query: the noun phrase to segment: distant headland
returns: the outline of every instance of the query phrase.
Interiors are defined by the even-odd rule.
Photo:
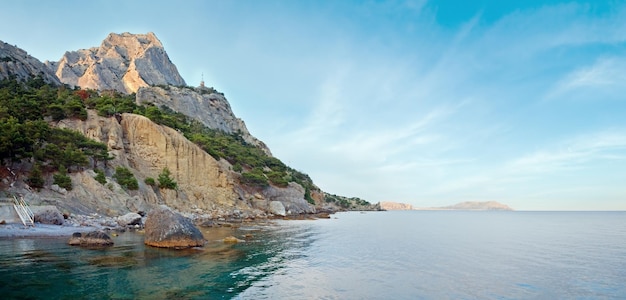
[[[461,202],[453,205],[441,207],[429,207],[423,208],[419,207],[414,207],[410,204],[393,202],[380,202],[381,208],[385,210],[452,210],[475,211],[495,210],[502,211],[513,211],[513,209],[507,205],[500,203],[496,201],[486,201],[482,202],[476,201],[467,201],[465,202]]]

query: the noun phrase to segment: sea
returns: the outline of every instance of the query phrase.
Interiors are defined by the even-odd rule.
[[[115,246],[102,249],[91,249],[69,246],[65,238],[0,239],[0,298],[5,299],[626,299],[626,212],[429,211],[390,211],[386,212],[348,212],[331,215],[331,219],[278,221],[262,224],[245,224],[241,227],[201,228],[209,243],[204,249],[176,250],[161,249],[144,246],[142,234],[129,232],[114,237]],[[232,235],[244,240],[236,244],[225,244],[219,240]]]

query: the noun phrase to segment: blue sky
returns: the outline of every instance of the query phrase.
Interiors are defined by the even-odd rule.
[[[331,193],[360,197],[372,202],[397,201],[420,207],[443,206],[462,201],[499,201],[519,210],[626,210],[626,1],[203,1],[26,1],[2,1],[0,40],[16,45],[42,60],[58,60],[65,51],[98,46],[109,32],[155,33],[189,85],[198,85],[202,72],[206,83],[225,93],[236,115],[244,120],[253,134],[267,143],[276,156],[293,167],[308,173],[321,188]]]

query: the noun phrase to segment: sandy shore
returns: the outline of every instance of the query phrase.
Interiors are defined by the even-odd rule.
[[[78,226],[56,225],[41,224],[37,223],[34,227],[26,227],[23,225],[14,223],[12,224],[8,224],[0,225],[0,239],[9,238],[36,237],[70,237],[75,232],[87,232],[97,230],[99,228],[88,226]]]

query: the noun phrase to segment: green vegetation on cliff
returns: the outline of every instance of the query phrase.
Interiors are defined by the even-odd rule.
[[[21,161],[26,159],[34,163],[28,181],[37,188],[43,187],[42,173],[49,172],[62,171],[54,180],[61,186],[71,190],[71,182],[66,180],[67,175],[62,173],[83,169],[88,166],[90,161],[95,163],[110,160],[106,145],[92,140],[75,131],[48,126],[48,120],[59,120],[65,118],[87,118],[87,112],[80,97],[75,91],[63,87],[57,88],[45,84],[39,76],[25,83],[21,83],[14,79],[5,79],[0,81],[0,156],[2,165]]]
[[[133,113],[145,116],[157,123],[177,130],[216,159],[224,159],[233,165],[233,170],[241,174],[241,181],[244,185],[261,188],[271,185],[285,187],[292,181],[304,186],[306,200],[312,203],[311,191],[318,191],[309,176],[287,166],[277,158],[269,156],[259,148],[244,141],[240,134],[230,134],[208,128],[199,122],[164,106],[159,107],[152,105],[138,106],[135,102],[135,94],[126,95],[113,91],[101,91],[71,89],[65,86],[55,87],[45,84],[39,76],[25,83],[21,83],[14,79],[7,79],[0,81],[0,155],[3,165],[27,159],[34,159],[39,169],[33,169],[34,175],[29,180],[36,186],[40,185],[40,172],[57,172],[62,166],[69,172],[83,169],[93,163],[92,168],[97,169],[98,163],[110,160],[106,145],[87,138],[78,132],[52,127],[47,123],[51,121],[55,122],[68,118],[87,119],[87,109],[95,109],[100,116],[111,117],[124,113]],[[131,182],[124,170],[116,170],[116,175],[121,177],[121,185],[129,189],[134,189],[137,181]],[[166,177],[159,176],[159,186],[163,188],[176,188],[176,183],[165,173]],[[67,182],[60,173],[58,181],[67,186]],[[103,183],[103,175],[97,173],[97,180]]]

